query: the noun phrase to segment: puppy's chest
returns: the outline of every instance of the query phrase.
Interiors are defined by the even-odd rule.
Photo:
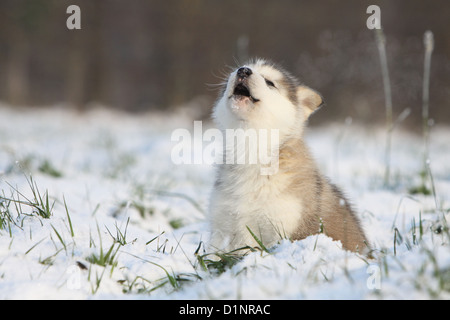
[[[261,175],[253,168],[248,168],[245,170],[223,172],[221,178],[222,192],[222,200],[226,201],[227,205],[227,211],[231,214],[238,220],[245,220],[248,224],[270,220],[270,223],[281,224],[285,230],[296,227],[300,218],[302,206],[301,201],[298,197],[290,192],[289,188],[292,178],[286,174],[277,174],[270,176],[265,176]]]

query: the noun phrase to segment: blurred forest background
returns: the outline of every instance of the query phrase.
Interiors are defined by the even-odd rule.
[[[450,0],[369,1],[361,0],[342,1],[336,0],[314,1],[284,0],[279,1],[259,0],[22,0],[0,0],[0,101],[11,105],[36,107],[53,105],[76,108],[82,111],[99,104],[112,108],[134,112],[187,108],[200,117],[207,117],[219,91],[212,85],[220,83],[228,68],[255,56],[268,58],[279,63],[324,96],[327,110],[318,113],[313,121],[340,120],[350,117],[368,123],[384,120],[384,96],[380,62],[373,31],[366,28],[367,8],[371,3],[381,7],[381,21],[387,41],[387,55],[392,88],[394,112],[397,116],[406,108],[411,108],[412,113],[406,121],[411,127],[421,122],[423,65],[424,55],[423,34],[428,29],[434,33],[435,45],[431,66],[430,113],[437,123],[450,123]],[[67,6],[75,4],[81,8],[81,30],[67,30]]]

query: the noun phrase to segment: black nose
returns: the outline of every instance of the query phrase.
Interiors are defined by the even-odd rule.
[[[245,78],[251,75],[252,74],[252,70],[250,68],[244,67],[242,67],[237,70],[237,76],[241,78]]]

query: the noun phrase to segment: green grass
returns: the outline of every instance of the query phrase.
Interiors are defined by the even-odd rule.
[[[98,251],[86,257],[86,260],[91,263],[104,267],[109,266],[116,267],[118,262],[117,261],[117,255],[121,245],[114,241],[107,251],[104,249],[100,229],[97,223],[97,229],[99,238],[99,242]],[[95,248],[96,246],[94,240],[93,241],[92,236],[90,242]]]
[[[52,163],[47,159],[46,159],[42,161],[43,162],[39,165],[38,169],[41,173],[46,174],[50,176],[55,178],[59,178],[63,176],[62,172],[56,169]]]
[[[263,243],[253,232],[247,225],[246,227],[248,231],[259,246],[259,249],[264,252],[266,252],[268,253],[269,251]]]
[[[109,265],[115,267],[117,266],[117,262],[116,258],[120,246],[116,246],[115,242],[114,244],[112,244],[106,252],[104,249],[100,244],[99,252],[98,253],[94,253],[85,258],[87,261],[94,264],[105,267]]]
[[[11,200],[7,199],[5,195],[3,190],[3,196],[0,196],[0,230],[7,230],[11,238],[12,235],[11,224],[14,224],[14,220],[12,217],[10,210]]]
[[[126,238],[128,226],[130,221],[130,218],[128,217],[124,230],[125,231],[121,231],[119,227],[118,228],[117,223],[115,223],[116,233],[115,235],[112,234],[110,230],[106,227],[107,230],[110,235],[115,243],[117,243],[122,246],[125,246],[128,242]]]
[[[67,218],[67,220],[69,225],[71,237],[74,238],[75,236],[75,235],[72,223],[69,212],[65,198],[66,197],[63,197],[64,205]]]
[[[0,194],[0,203],[8,203],[8,208],[12,202],[15,206],[16,210],[19,215],[22,214],[36,215],[46,219],[50,218],[56,201],[55,200],[51,201],[47,190],[42,194],[32,176],[30,175],[29,177],[25,176],[29,187],[33,197],[27,197],[17,188],[8,183],[12,191],[11,197],[6,197],[4,191],[2,196]],[[23,206],[31,210],[31,212],[26,212],[23,210]]]

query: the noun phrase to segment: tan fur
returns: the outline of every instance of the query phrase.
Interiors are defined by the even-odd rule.
[[[367,241],[361,227],[358,219],[352,210],[348,201],[337,187],[331,184],[326,178],[321,175],[302,140],[298,139],[291,139],[282,146],[280,150],[280,173],[290,175],[290,185],[286,188],[286,192],[289,192],[301,198],[303,206],[302,218],[296,232],[291,237],[292,240],[299,240],[311,235],[319,233],[321,231],[335,240],[340,240],[346,250],[363,252],[367,247]]]

